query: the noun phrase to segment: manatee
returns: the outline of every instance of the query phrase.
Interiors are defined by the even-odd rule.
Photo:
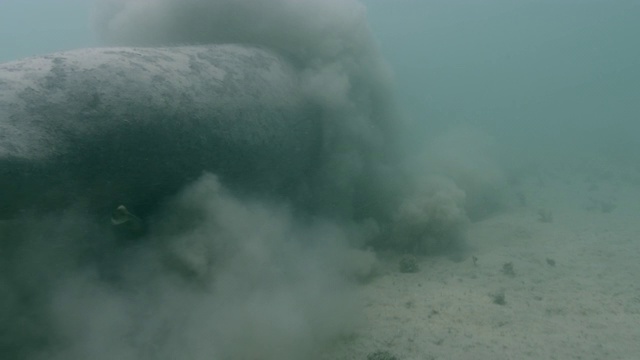
[[[298,71],[292,62],[270,50],[240,45],[210,45],[150,48],[123,47],[79,49],[0,64],[0,218],[10,218],[23,213],[54,211],[76,205],[106,216],[121,205],[142,217],[157,207],[163,200],[206,172],[216,174],[225,185],[236,191],[294,197],[318,164],[322,140],[321,111],[301,90]]]

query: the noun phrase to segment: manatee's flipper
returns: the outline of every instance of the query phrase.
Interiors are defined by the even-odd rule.
[[[141,235],[144,231],[144,225],[143,220],[128,211],[128,209],[123,205],[119,205],[113,212],[111,218],[111,223],[115,228],[128,234],[136,236]]]

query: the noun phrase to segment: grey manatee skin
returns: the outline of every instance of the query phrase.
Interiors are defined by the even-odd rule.
[[[205,171],[215,173],[225,185],[241,191],[292,195],[317,164],[322,140],[319,109],[302,96],[295,67],[285,59],[265,49],[236,45],[212,45],[158,48],[97,48],[76,50],[0,64],[0,218],[9,218],[24,212],[53,210],[76,204],[83,204],[93,211],[109,212],[122,204],[132,211],[143,215]]]

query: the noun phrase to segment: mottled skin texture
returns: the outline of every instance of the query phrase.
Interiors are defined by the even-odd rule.
[[[224,184],[240,192],[293,195],[317,165],[321,142],[320,115],[301,93],[295,68],[284,59],[266,50],[235,45],[215,45],[203,47],[139,48],[100,48],[71,51],[0,64],[0,217],[7,218],[25,211],[48,211],[79,204],[99,213],[108,213],[122,203],[137,214],[149,213],[164,199],[206,171],[217,174]]]

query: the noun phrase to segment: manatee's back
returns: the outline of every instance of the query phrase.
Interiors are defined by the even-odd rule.
[[[217,45],[202,47],[145,48],[103,48],[79,50],[32,58],[0,65],[0,216],[8,217],[22,210],[48,210],[78,203],[88,205],[99,211],[112,209],[122,203],[134,211],[144,212],[206,171],[216,173],[228,186],[246,191],[290,193],[314,166],[320,147],[319,115],[300,93],[296,71],[282,58],[265,50],[233,45]]]

